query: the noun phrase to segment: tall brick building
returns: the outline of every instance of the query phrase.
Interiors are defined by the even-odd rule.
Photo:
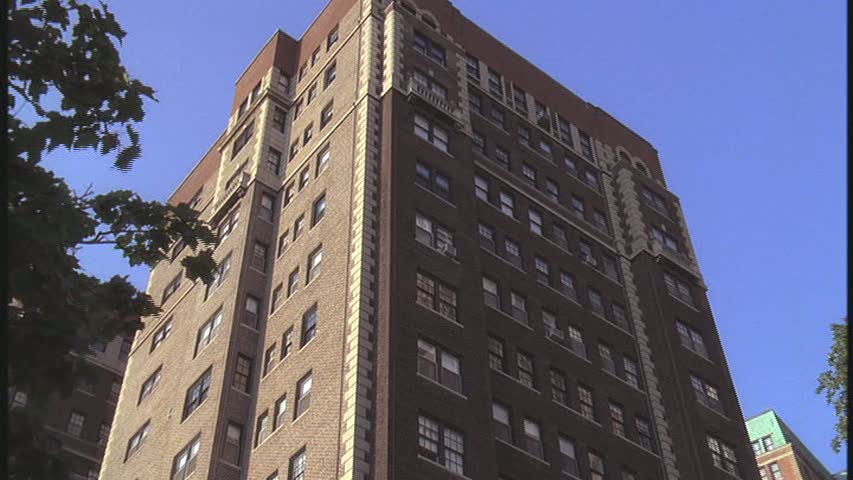
[[[831,480],[835,478],[805,445],[775,411],[770,410],[745,421],[760,474],[762,480]]]
[[[580,479],[663,480],[758,479],[740,410],[678,198],[667,189],[656,149],[604,111],[585,102],[470,21],[446,0],[332,0],[299,40],[277,31],[239,78],[227,128],[170,199],[193,204],[219,231],[217,280],[209,287],[182,278],[182,246],[152,271],[148,292],[162,303],[163,315],[147,320],[135,339],[102,474],[103,479],[372,479]]]

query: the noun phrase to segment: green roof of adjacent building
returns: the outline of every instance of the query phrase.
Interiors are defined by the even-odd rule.
[[[746,425],[750,441],[753,442],[769,435],[772,439],[773,447],[774,450],[784,446],[788,444],[792,444],[794,450],[807,462],[811,465],[813,469],[821,473],[826,478],[833,478],[836,480],[846,480],[846,471],[833,476],[784,422],[775,411],[770,410],[751,418],[746,421]]]

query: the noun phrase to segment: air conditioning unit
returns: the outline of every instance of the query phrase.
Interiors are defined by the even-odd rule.
[[[455,258],[457,253],[456,249],[453,245],[447,244],[441,244],[437,246],[437,250],[441,253],[448,256]]]

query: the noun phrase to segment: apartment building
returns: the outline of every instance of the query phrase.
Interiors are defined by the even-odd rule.
[[[581,99],[472,22],[447,0],[332,0],[299,40],[277,31],[239,78],[226,130],[185,179],[169,201],[191,203],[218,231],[216,280],[210,286],[184,279],[180,261],[187,249],[181,245],[150,273],[149,293],[162,303],[163,314],[149,319],[135,338],[101,477],[105,479],[367,479],[533,479],[646,480],[758,478],[739,405],[678,198],[668,190],[655,148],[601,109]]]
[[[762,480],[831,480],[835,478],[782,419],[775,411],[769,410],[746,421],[750,441]]]

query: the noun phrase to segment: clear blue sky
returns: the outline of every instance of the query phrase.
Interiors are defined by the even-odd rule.
[[[583,98],[603,108],[653,143],[660,153],[669,186],[681,199],[706,280],[717,322],[746,417],[774,407],[832,472],[845,468],[845,459],[828,448],[834,422],[832,411],[814,391],[830,345],[829,324],[845,315],[846,41],[846,2],[814,2],[767,0],[699,2],[676,1],[618,2],[455,0],[466,15]],[[109,170],[109,162],[93,154],[71,161],[61,152],[49,162],[78,189],[92,181],[98,190],[130,186],[147,198],[165,200],[225,127],[235,80],[277,27],[298,38],[325,3],[321,0],[223,2],[150,0],[143,2],[114,2],[113,9],[129,34],[121,53],[131,72],[158,90],[159,103],[150,103],[142,130],[143,156],[128,175]],[[88,251],[84,262],[91,273],[101,276],[130,271],[117,257],[100,251]],[[144,289],[147,269],[133,269],[131,279]]]

